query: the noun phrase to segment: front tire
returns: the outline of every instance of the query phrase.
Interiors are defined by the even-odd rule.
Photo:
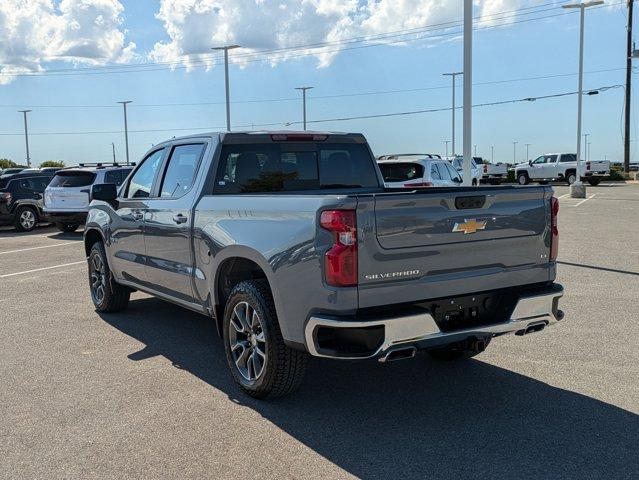
[[[527,185],[529,182],[530,181],[528,175],[524,172],[522,172],[517,175],[517,181],[519,185]]]
[[[267,281],[263,280],[252,280],[239,283],[232,290],[226,305],[223,321],[223,338],[228,365],[234,380],[244,392],[255,398],[276,397],[288,395],[298,389],[303,378],[308,354],[290,348],[284,342],[277,319],[274,303]]]
[[[122,311],[128,306],[131,290],[115,282],[109,268],[105,249],[102,242],[96,242],[92,247],[89,256],[88,261],[89,283],[91,295],[96,311],[106,313],[110,313]]]
[[[576,182],[576,174],[573,172],[569,172],[566,177],[566,180],[569,186],[573,184]]]
[[[61,231],[62,232],[69,233],[74,232],[79,228],[79,224],[73,223],[56,223],[55,225],[57,229]]]
[[[38,223],[38,216],[36,210],[32,207],[26,206],[22,206],[17,209],[15,216],[15,228],[20,231],[24,232],[28,232],[34,230]]]

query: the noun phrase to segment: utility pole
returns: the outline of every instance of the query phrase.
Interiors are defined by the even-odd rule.
[[[462,72],[455,72],[451,73],[444,73],[443,76],[450,76],[452,80],[452,156],[455,157],[455,117],[456,103],[455,99],[456,81],[456,76],[464,74]]]
[[[444,141],[446,147],[444,148],[446,148],[446,152],[445,156],[448,157],[448,146],[450,142],[450,141],[446,140],[448,141]]]
[[[586,187],[581,181],[583,174],[583,162],[581,162],[581,141],[582,119],[583,87],[583,64],[584,42],[585,12],[586,8],[603,4],[603,0],[594,0],[592,1],[563,5],[562,8],[571,9],[580,8],[580,29],[579,52],[579,66],[578,89],[577,127],[577,147],[576,158],[577,162],[576,175],[576,180],[570,187],[570,194],[571,198],[586,198]]]
[[[111,142],[112,147],[113,161],[114,164],[117,163],[116,160],[115,149],[114,142]]]
[[[128,132],[127,111],[127,104],[131,103],[133,101],[120,101],[116,103],[119,103],[123,105],[124,118],[125,138],[126,161],[127,166],[128,165],[130,164],[129,155]]]
[[[33,110],[21,110],[18,112],[23,113],[24,122],[25,140],[26,150],[26,154],[27,166],[29,167],[31,166],[30,159],[29,147],[28,138],[28,130],[27,117],[27,113],[31,112]]]
[[[526,148],[526,161],[528,161],[530,160],[529,153],[529,146],[532,144],[528,143],[527,143],[525,144]]]
[[[628,12],[627,39],[626,72],[625,99],[625,123],[624,146],[624,172],[629,173],[630,163],[630,151],[631,103],[631,90],[632,68],[633,47],[632,42],[633,10],[634,0],[627,0]]]
[[[494,146],[491,146],[491,163],[494,163]]]
[[[302,96],[303,118],[303,129],[305,132],[307,128],[306,105],[306,91],[315,88],[311,86],[303,86],[301,87],[297,87],[294,89],[299,90],[302,92]]]
[[[518,143],[518,141],[513,141],[513,165],[516,165],[516,146]]]
[[[473,0],[464,0],[464,25],[463,29],[464,45],[464,64],[463,69],[464,73],[463,84],[463,167],[462,171],[463,175],[463,186],[472,186],[471,171],[472,154],[471,156],[472,136],[472,68],[473,64],[472,47],[473,9]]]
[[[475,143],[474,148],[474,156],[477,156],[477,146]]]
[[[231,131],[230,110],[230,87],[229,83],[228,60],[228,51],[231,49],[239,48],[239,45],[227,45],[229,46],[217,47],[212,48],[212,50],[223,50],[224,52],[225,83],[226,105],[226,115],[227,131]]]

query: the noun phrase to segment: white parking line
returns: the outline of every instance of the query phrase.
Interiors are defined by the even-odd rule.
[[[595,193],[589,197],[583,200],[582,200],[573,206],[577,207],[581,205],[587,201],[595,197],[597,194]]]
[[[565,193],[567,194],[564,194],[558,197],[558,199],[561,199],[566,197],[570,194],[569,193]]]
[[[18,272],[7,274],[0,275],[0,279],[15,276],[32,273],[52,269],[59,268],[81,264],[86,262],[84,261],[73,262],[65,264],[58,265],[40,268],[26,271]]]
[[[78,243],[79,242],[66,242],[64,243],[54,244],[50,245],[34,247],[32,247],[21,249],[3,252],[0,252],[0,255],[2,255],[22,252],[40,249],[56,247],[70,245],[74,245]]]

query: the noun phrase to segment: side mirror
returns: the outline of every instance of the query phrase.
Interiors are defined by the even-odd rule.
[[[529,160],[528,162],[529,166],[532,166],[532,162],[533,164],[532,160]]]
[[[461,183],[464,181],[459,177],[455,177],[451,180],[453,180],[453,182],[457,183]]]
[[[90,200],[99,200],[104,201],[108,203],[113,203],[117,198],[117,186],[114,184],[96,184],[92,186],[90,196]]]

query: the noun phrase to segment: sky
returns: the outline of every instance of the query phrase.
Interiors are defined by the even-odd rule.
[[[223,63],[211,47],[239,43],[243,48],[230,51],[231,111],[233,129],[299,129],[302,116],[300,86],[309,86],[307,109],[309,129],[365,133],[376,155],[403,152],[447,153],[445,141],[451,141],[451,81],[442,73],[463,70],[463,48],[461,30],[464,0],[1,0],[0,5],[0,157],[26,163],[23,117],[17,110],[32,109],[28,115],[30,156],[34,165],[50,159],[67,163],[111,161],[113,141],[118,161],[125,160],[123,113],[118,101],[128,100],[129,145],[131,161],[139,160],[152,145],[175,136],[225,129],[224,82]],[[475,0],[473,43],[473,105],[575,92],[577,88],[579,15],[560,7],[566,1],[522,0]],[[621,161],[625,72],[626,8],[622,0],[607,0],[605,6],[587,10],[584,89],[615,87],[584,97],[583,133],[590,133],[590,158]],[[565,96],[473,108],[473,141],[478,155],[499,162],[521,161],[548,152],[575,152],[577,96]],[[410,112],[418,110],[440,110],[418,114],[313,123],[319,120]],[[456,151],[462,150],[462,111],[457,109]],[[458,77],[457,106],[462,104],[462,77]],[[637,137],[637,121],[633,119],[631,135]],[[636,160],[633,140],[632,159]]]

